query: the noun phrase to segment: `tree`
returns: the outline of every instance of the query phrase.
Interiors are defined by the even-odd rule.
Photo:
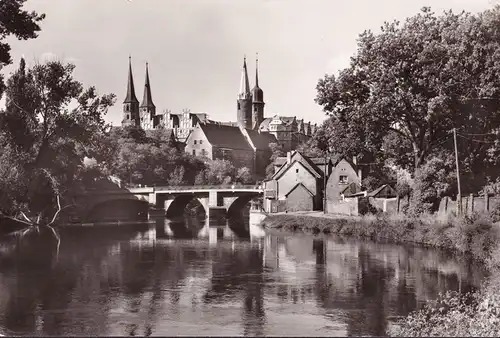
[[[116,176],[127,183],[150,185],[178,185],[193,184],[197,173],[204,168],[204,164],[200,160],[180,151],[172,142],[166,131],[150,131],[146,132],[141,128],[129,126],[127,127],[113,127],[101,142],[102,148],[101,152],[106,156],[99,156],[98,163],[104,166],[108,174]]]
[[[231,184],[234,180],[236,175],[236,171],[233,165],[230,161],[226,160],[215,159],[206,162],[206,168],[198,173],[195,184],[202,185],[204,184],[208,185]]]
[[[318,82],[316,100],[330,116],[330,124],[336,127],[329,129],[328,136],[329,144],[343,153],[350,153],[365,149],[376,155],[384,153],[392,158],[396,164],[410,169],[413,173],[429,159],[442,149],[450,150],[451,129],[457,127],[462,133],[477,134],[495,132],[500,126],[500,62],[496,53],[500,46],[500,31],[496,29],[500,21],[500,6],[476,15],[465,13],[455,14],[449,11],[438,17],[426,6],[420,13],[402,22],[385,23],[379,35],[366,31],[360,35],[358,42],[358,53],[351,58],[350,66],[337,76],[327,75]],[[492,160],[491,138],[489,144],[474,144],[476,152],[462,146],[463,164],[469,168]],[[399,149],[393,145],[401,145]],[[391,153],[395,148],[399,151]]]
[[[19,189],[13,198],[26,212],[45,213],[58,195],[62,197],[75,182],[84,158],[94,156],[97,148],[96,143],[106,128],[103,117],[107,110],[114,102],[114,94],[100,96],[94,87],[84,88],[82,84],[73,78],[74,65],[54,61],[35,65],[27,70],[24,60],[21,60],[20,67],[7,82],[6,93],[6,108],[0,117],[2,149],[9,149],[9,155],[16,159],[12,164],[2,162],[1,165],[16,165]],[[77,106],[72,109],[68,106],[74,102]]]
[[[297,146],[296,151],[300,152],[302,154],[310,158],[324,157],[326,153],[326,151],[322,149],[318,146],[318,140],[314,137],[303,143],[302,143]]]
[[[185,171],[184,166],[176,166],[173,172],[169,175],[168,184],[168,185],[173,186],[181,186],[185,184],[184,177],[184,175]]]
[[[270,162],[267,166],[266,169],[266,177],[269,178],[274,174],[274,163],[275,161],[278,157],[282,157],[286,155],[284,151],[282,149],[281,145],[277,143],[269,143],[269,147],[271,151]]]
[[[253,179],[252,174],[249,168],[245,167],[242,167],[237,170],[236,176],[235,180],[240,183],[245,184],[249,184],[253,182]]]
[[[28,12],[22,9],[26,1],[27,0],[4,0],[0,2],[0,69],[12,62],[10,52],[10,45],[5,41],[8,37],[13,36],[20,40],[35,39],[40,30],[39,23],[45,18],[45,14],[38,14],[35,12]],[[0,97],[1,97],[5,88],[3,81],[3,77],[0,73]]]

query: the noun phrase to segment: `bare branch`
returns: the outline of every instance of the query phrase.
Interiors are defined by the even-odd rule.
[[[58,209],[54,215],[52,220],[48,224],[49,228],[54,223],[57,218],[57,217],[61,211],[69,207],[74,205],[75,204],[70,204],[65,206],[61,208],[60,199],[58,194],[57,197],[57,201]]]
[[[24,213],[25,212],[20,211],[21,216],[23,216],[27,222],[29,222],[30,225],[34,224],[33,223],[33,221],[28,218]]]
[[[23,220],[13,217],[5,215],[2,215],[5,217],[18,222],[25,224],[29,226],[33,225],[32,224],[31,220],[29,223]]]

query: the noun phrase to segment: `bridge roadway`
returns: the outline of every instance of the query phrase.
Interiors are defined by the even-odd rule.
[[[187,186],[163,186],[141,187],[122,187],[114,184],[104,188],[88,190],[83,193],[75,195],[73,200],[79,209],[79,213],[85,218],[99,207],[104,207],[125,201],[135,201],[139,204],[147,205],[149,214],[155,209],[157,214],[163,214],[169,217],[179,216],[183,213],[186,206],[192,199],[197,199],[205,209],[207,217],[217,214],[229,215],[239,213],[248,202],[254,198],[263,195],[263,187],[255,185],[209,185]]]

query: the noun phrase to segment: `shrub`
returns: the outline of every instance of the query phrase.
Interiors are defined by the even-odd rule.
[[[500,332],[500,295],[498,295],[498,290],[491,289],[485,286],[482,291],[461,295],[456,292],[448,292],[444,295],[440,295],[436,301],[430,302],[421,310],[412,313],[407,317],[397,323],[391,330],[390,336],[481,336],[488,337],[499,336]],[[498,285],[498,283],[491,283],[491,285]]]

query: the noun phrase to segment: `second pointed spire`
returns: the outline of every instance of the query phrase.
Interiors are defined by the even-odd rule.
[[[142,103],[141,104],[141,108],[147,107],[150,108],[155,108],[155,106],[152,99],[151,89],[149,77],[148,67],[148,63],[146,63],[146,67],[145,84],[143,99]]]
[[[250,88],[248,76],[246,61],[246,57],[244,57],[243,69],[242,70],[240,85],[240,89],[238,95],[238,97],[242,99],[247,98],[249,98],[250,94]]]

